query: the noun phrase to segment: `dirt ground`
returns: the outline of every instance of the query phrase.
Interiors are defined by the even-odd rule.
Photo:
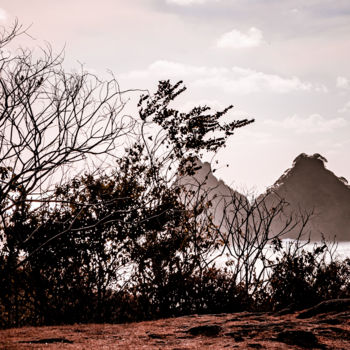
[[[152,321],[124,324],[92,324],[44,327],[29,327],[4,330],[0,331],[0,349],[117,349],[170,349],[174,350],[195,349],[339,349],[350,349],[350,298],[339,301],[332,301],[320,304],[316,307],[302,312],[294,312],[288,309],[278,313],[244,313],[209,315],[196,315]]]

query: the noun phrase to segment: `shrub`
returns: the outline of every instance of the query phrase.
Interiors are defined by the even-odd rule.
[[[295,308],[299,309],[311,306],[325,300],[346,297],[350,296],[350,263],[349,259],[342,261],[333,260],[332,256],[330,257],[331,261],[326,262],[326,256],[327,244],[322,247],[316,247],[310,252],[303,249],[292,252],[289,250],[285,251],[272,270],[267,286],[266,302],[272,307],[276,309],[280,309],[293,304]]]

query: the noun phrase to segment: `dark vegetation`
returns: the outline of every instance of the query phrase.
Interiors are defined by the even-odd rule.
[[[272,235],[269,230],[271,223],[286,204],[282,201],[271,211],[265,208],[263,198],[250,203],[234,196],[229,200],[220,225],[213,223],[212,204],[205,192],[179,183],[178,178],[194,175],[197,168],[196,159],[206,152],[218,152],[235,130],[250,124],[253,120],[240,120],[225,124],[219,121],[232,107],[213,113],[208,106],[194,108],[186,114],[171,107],[172,101],[185,90],[181,82],[174,85],[167,81],[160,81],[156,93],[142,95],[138,107],[138,117],[123,116],[123,94],[116,81],[102,81],[87,72],[68,74],[62,70],[62,55],[54,56],[50,49],[43,50],[37,59],[32,51],[21,50],[8,54],[5,48],[21,34],[22,28],[17,24],[10,30],[3,29],[0,39],[0,200],[0,328],[27,325],[44,325],[83,322],[123,322],[197,313],[233,312],[248,309],[281,309],[292,304],[299,308],[332,298],[349,297],[350,261],[325,260],[329,246],[315,247],[313,252],[305,252],[299,242],[284,251],[280,240],[295,223],[290,218],[281,232]],[[226,268],[215,267],[216,253],[229,255]],[[108,154],[114,165],[104,171],[99,160]],[[270,245],[280,254],[278,259],[265,257],[265,250]],[[302,234],[306,217],[298,222]],[[123,144],[124,154],[117,156]],[[78,174],[82,167],[90,170]]]

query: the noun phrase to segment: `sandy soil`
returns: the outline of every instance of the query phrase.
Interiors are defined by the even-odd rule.
[[[350,299],[343,302],[333,302],[316,307],[303,312],[293,312],[289,310],[285,310],[279,313],[244,313],[209,315],[197,315],[152,321],[116,325],[102,324],[75,325],[47,327],[29,327],[4,330],[0,331],[0,349],[127,349],[231,349],[346,349],[350,349]]]

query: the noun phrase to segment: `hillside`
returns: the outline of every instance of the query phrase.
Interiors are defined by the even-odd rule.
[[[203,199],[206,202],[212,203],[209,209],[210,213],[213,217],[213,223],[223,231],[228,231],[230,226],[235,222],[240,220],[245,217],[245,211],[249,209],[249,202],[246,196],[232,189],[223,181],[216,178],[210,164],[207,162],[202,163],[198,158],[196,161],[196,167],[198,169],[193,176],[187,176],[179,179],[179,183],[187,188],[187,190],[191,190],[195,192],[194,199],[191,200],[199,201]]]
[[[183,349],[222,349],[226,348],[245,349],[301,349],[305,348],[320,349],[350,349],[350,326],[349,321],[350,299],[328,300],[306,311],[296,312],[290,309],[277,313],[260,313],[244,312],[232,314],[206,315],[195,315],[135,323],[123,324],[95,324],[42,327],[29,327],[0,330],[0,349],[7,349],[133,349]]]
[[[273,234],[281,231],[287,220],[291,217],[296,223],[312,213],[303,231],[305,239],[310,233],[312,241],[320,241],[323,235],[326,239],[341,241],[350,241],[350,189],[345,178],[338,177],[324,166],[327,160],[317,153],[311,156],[302,153],[295,159],[291,168],[287,170],[266,192],[258,197],[258,202],[265,197],[264,202],[268,210],[272,210],[281,199],[285,200],[286,205],[282,213],[275,218],[271,226],[271,233]],[[198,169],[194,176],[181,179],[181,183],[196,191],[198,200],[205,193],[206,199],[212,202],[211,212],[214,217],[214,223],[224,231],[228,231],[228,227],[244,219],[250,205],[246,197],[228,186],[223,181],[216,178],[209,163],[203,163],[197,159]],[[301,223],[284,236],[284,238],[296,238],[300,231]]]
[[[292,167],[283,174],[267,192],[266,202],[268,207],[272,207],[278,198],[283,198],[288,204],[284,211],[285,218],[282,214],[273,224],[273,231],[279,230],[281,226],[290,215],[308,214],[312,213],[308,223],[305,228],[305,234],[311,233],[311,239],[314,241],[320,240],[323,234],[327,239],[332,239],[335,237],[337,241],[350,241],[350,188],[344,178],[337,177],[336,175],[325,167],[326,159],[320,155],[316,154],[309,156],[303,153],[298,156],[294,161]],[[298,232],[298,228],[288,233],[288,238],[295,238]]]

